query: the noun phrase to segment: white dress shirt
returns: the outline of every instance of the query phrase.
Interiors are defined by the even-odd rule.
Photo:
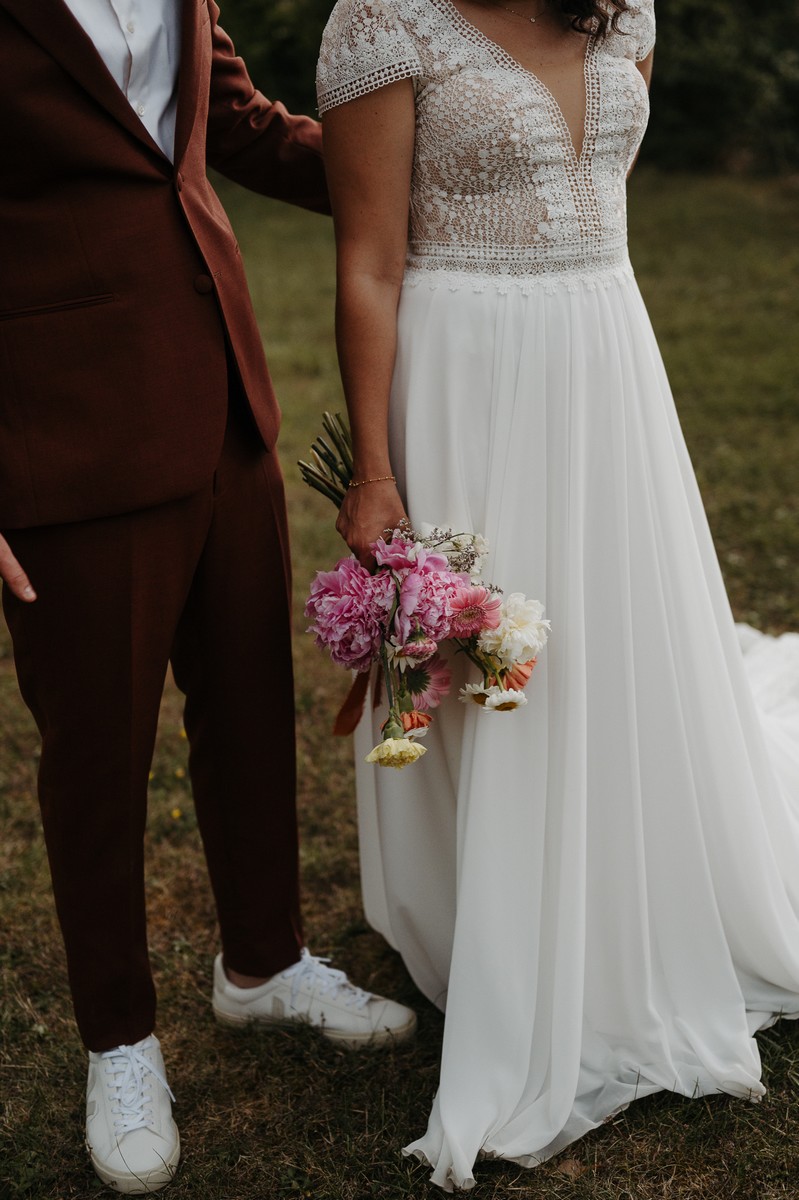
[[[64,0],[93,42],[108,69],[150,135],[169,158],[173,159],[181,33],[181,0]]]

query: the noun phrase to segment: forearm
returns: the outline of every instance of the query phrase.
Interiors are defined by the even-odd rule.
[[[411,84],[404,79],[325,114],[325,147],[334,212],[338,253],[337,338],[341,370],[353,437],[355,481],[375,480],[347,491],[336,527],[363,563],[371,562],[369,544],[406,515],[394,482],[383,477],[393,475],[388,436],[390,395],[397,347],[397,313],[406,255],[410,185],[414,132],[414,104]]]
[[[396,352],[396,327],[399,281],[362,272],[345,271],[339,275],[336,327],[339,358],[353,441],[353,480],[358,486],[349,489],[343,502],[336,527],[358,558],[369,567],[372,562],[369,545],[388,528],[394,528],[406,513],[394,482],[388,435],[390,392]]]
[[[282,104],[270,101],[254,87],[241,58],[237,56],[230,38],[218,24],[219,8],[212,2],[212,60],[206,145],[207,163],[222,174],[259,193],[322,212],[330,211],[322,153],[321,125],[309,117],[291,115]]]
[[[207,158],[208,164],[227,178],[260,194],[291,203],[318,212],[329,214],[330,206],[321,148],[321,132],[317,124],[308,118],[292,116],[280,103],[271,103],[255,91],[244,113],[234,109],[229,113],[230,125],[224,129],[216,128],[214,136],[209,136]]]
[[[367,272],[340,272],[337,297],[336,330],[339,361],[353,439],[355,479],[372,478],[391,473],[388,439],[388,411],[397,340],[396,326],[400,284],[398,280],[378,277]]]

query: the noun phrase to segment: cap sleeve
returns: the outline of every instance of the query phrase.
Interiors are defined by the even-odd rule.
[[[631,31],[635,42],[635,61],[641,61],[649,55],[654,47],[656,35],[656,27],[654,7],[654,0],[640,0],[632,6],[632,13],[633,23]]]
[[[320,113],[393,82],[419,75],[422,69],[418,52],[412,38],[388,0],[338,0],[324,32],[317,70],[318,109]]]

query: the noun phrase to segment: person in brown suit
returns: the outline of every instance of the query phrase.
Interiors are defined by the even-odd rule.
[[[223,29],[214,0],[0,0],[0,504],[0,573],[20,688],[42,734],[39,801],[78,1027],[90,1054],[86,1135],[97,1174],[117,1190],[133,1194],[157,1190],[172,1178],[180,1153],[155,1026],[155,997],[146,942],[143,854],[147,786],[162,688],[169,661],[183,693],[194,799],[217,906],[223,951],[215,965],[213,1007],[221,1022],[307,1020],[346,1044],[387,1041],[413,1032],[412,1011],[356,988],[305,949],[299,911],[289,608],[289,554],[282,480],[274,445],[280,421],[236,241],[206,174],[206,165],[263,194],[327,212],[320,128],[257,93]]]

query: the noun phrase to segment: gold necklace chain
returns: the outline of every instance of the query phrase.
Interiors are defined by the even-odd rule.
[[[502,8],[509,12],[519,16],[533,24],[535,24],[538,19],[546,10],[549,4],[545,3],[541,9],[533,16],[520,12],[506,5],[501,5]]]

